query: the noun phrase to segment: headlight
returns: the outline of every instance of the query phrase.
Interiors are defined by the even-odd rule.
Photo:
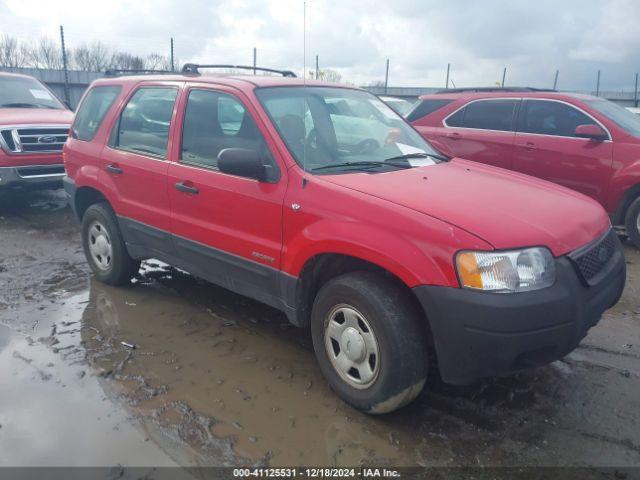
[[[467,288],[500,293],[520,292],[541,289],[552,285],[555,281],[555,265],[553,256],[547,248],[529,248],[522,250],[491,252],[477,252],[467,251],[459,252],[456,257],[456,267],[462,286]]]

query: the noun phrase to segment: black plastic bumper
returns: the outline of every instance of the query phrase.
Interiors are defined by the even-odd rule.
[[[78,216],[75,207],[75,196],[77,188],[73,179],[65,175],[62,179],[63,186],[66,193],[69,195],[70,199],[69,203],[75,215]]]
[[[422,305],[430,322],[441,375],[445,382],[460,385],[469,384],[483,377],[507,375],[528,368],[548,363],[563,357],[577,346],[589,329],[599,321],[604,311],[616,304],[624,289],[626,274],[625,262],[620,243],[616,238],[616,250],[599,277],[598,283],[590,287],[583,283],[570,259],[564,256],[556,260],[557,282],[551,287],[536,291],[511,294],[486,293],[458,288],[431,286],[418,286],[414,291]]]

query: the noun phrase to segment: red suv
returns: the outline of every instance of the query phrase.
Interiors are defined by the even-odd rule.
[[[109,284],[125,284],[137,273],[141,259],[157,258],[224,287],[282,310],[295,326],[310,327],[319,366],[335,391],[354,407],[373,414],[391,411],[411,401],[421,390],[430,369],[439,371],[444,381],[463,385],[484,376],[503,375],[558,359],[576,347],[591,326],[619,299],[625,283],[625,264],[620,245],[603,208],[594,201],[565,188],[519,174],[439,154],[395,112],[376,97],[358,89],[283,76],[201,76],[196,65],[186,65],[183,75],[113,77],[94,82],[83,98],[65,148],[66,189],[82,225],[82,244],[95,277]]]
[[[33,77],[23,75],[0,73],[0,190],[11,187],[60,187],[62,178],[65,174],[62,159],[62,149],[67,137],[74,114],[44,85]]]
[[[489,89],[449,89],[436,94],[422,96],[406,117],[420,133],[436,147],[447,154],[528,174],[566,186],[594,198],[607,210],[614,224],[623,228],[636,246],[640,249],[640,117],[604,99],[587,95],[522,88]]]

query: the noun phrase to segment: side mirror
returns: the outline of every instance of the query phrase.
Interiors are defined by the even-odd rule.
[[[575,137],[594,139],[592,140],[602,141],[608,139],[608,135],[599,125],[591,124],[585,124],[581,125],[578,125],[575,130]]]
[[[218,167],[221,172],[234,175],[256,179],[263,182],[266,178],[266,169],[262,162],[261,158],[258,151],[240,148],[228,148],[220,151],[218,155]]]

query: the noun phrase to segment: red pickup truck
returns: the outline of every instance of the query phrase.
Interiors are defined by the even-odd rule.
[[[614,224],[626,233],[636,246],[640,249],[640,117],[607,100],[589,95],[539,90],[528,88],[473,88],[442,91],[436,94],[423,95],[406,117],[422,135],[442,152],[455,156],[524,173],[557,183],[578,191],[595,199],[607,210]]]
[[[35,187],[39,188],[60,187],[61,181],[65,174],[62,158],[62,151],[74,114],[43,84],[33,77],[18,74],[0,73],[0,189],[19,187]]]
[[[389,412],[413,400],[422,389],[429,370],[438,371],[446,382],[464,384],[488,375],[504,375],[559,359],[575,347],[606,310],[617,302],[625,284],[625,263],[620,244],[601,205],[571,190],[521,174],[439,154],[395,112],[375,96],[355,88],[297,79],[285,70],[283,76],[202,76],[197,65],[187,65],[182,75],[134,76],[102,79],[93,83],[83,98],[65,148],[66,189],[82,226],[82,244],[96,278],[110,284],[125,284],[137,273],[142,259],[157,258],[224,287],[280,309],[295,326],[310,327],[319,366],[334,390],[353,407],[372,413]]]

